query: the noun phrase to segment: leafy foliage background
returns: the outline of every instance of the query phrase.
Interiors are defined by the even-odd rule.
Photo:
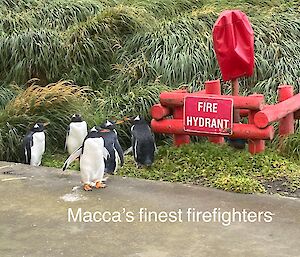
[[[208,0],[44,0],[2,0],[0,4],[0,139],[0,159],[17,160],[17,154],[22,138],[26,131],[36,120],[50,120],[49,132],[51,136],[49,147],[53,149],[63,149],[62,141],[70,115],[74,112],[81,112],[92,126],[100,122],[105,118],[119,118],[141,114],[149,118],[149,107],[158,100],[159,92],[187,84],[190,90],[199,90],[206,80],[220,78],[221,76],[212,45],[212,27],[220,12],[226,9],[240,9],[248,15],[255,32],[255,59],[256,67],[253,77],[240,80],[243,95],[252,92],[264,93],[268,103],[276,102],[276,92],[278,84],[292,84],[295,88],[295,92],[299,92],[300,82],[300,1],[267,0],[263,1],[251,0],[216,1]],[[36,86],[43,87],[50,84],[55,87],[53,83],[57,83],[62,96],[54,95],[60,102],[54,101],[49,109],[36,108],[33,104],[31,112],[22,112],[22,106],[16,104],[16,100],[26,94],[26,101],[36,101]],[[128,142],[128,124],[120,127],[120,137],[125,146]],[[298,153],[297,147],[298,137],[294,137],[287,142],[289,152]],[[88,88],[82,95],[68,96],[68,89],[73,87]],[[223,90],[228,92],[229,86],[224,83]],[[47,89],[40,92],[49,96]],[[50,99],[42,98],[45,103]]]

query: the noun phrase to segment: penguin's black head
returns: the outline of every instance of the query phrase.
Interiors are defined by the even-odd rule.
[[[94,127],[99,133],[104,132],[108,132],[111,130],[105,129],[102,127],[102,124]]]
[[[31,129],[32,132],[43,132],[45,128],[45,125],[42,123],[36,123]]]
[[[92,127],[94,128],[90,129],[89,134],[88,132],[87,138],[96,138],[100,137],[100,135],[99,131],[97,127]]]
[[[103,129],[113,130],[116,129],[116,123],[112,121],[108,120],[107,120],[102,124],[101,123],[100,128]]]
[[[141,124],[147,124],[146,120],[142,117],[139,115],[131,119],[131,120],[134,125]]]
[[[74,114],[71,118],[71,122],[82,122],[82,116],[79,114]]]

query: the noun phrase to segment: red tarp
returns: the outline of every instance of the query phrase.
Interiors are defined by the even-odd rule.
[[[250,76],[253,74],[254,64],[254,33],[250,23],[246,15],[242,12],[238,10],[229,10],[222,12],[213,27],[213,42],[218,61],[221,70],[223,81],[233,80],[243,76]]]

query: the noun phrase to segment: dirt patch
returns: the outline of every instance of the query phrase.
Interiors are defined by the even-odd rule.
[[[262,183],[266,190],[268,194],[279,194],[285,196],[291,197],[300,198],[300,189],[294,190],[289,187],[289,183],[287,179],[286,178],[282,178],[282,179],[271,181],[266,181],[262,182]]]

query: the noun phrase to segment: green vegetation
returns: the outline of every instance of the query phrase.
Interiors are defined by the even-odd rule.
[[[239,193],[277,193],[282,195],[286,195],[300,197],[300,163],[280,155],[274,151],[267,151],[264,153],[253,156],[246,151],[238,151],[226,145],[220,146],[205,142],[188,145],[179,148],[167,146],[161,146],[158,151],[154,165],[149,168],[137,168],[132,156],[129,155],[125,157],[125,163],[123,167],[118,170],[117,175],[147,179],[201,185]],[[51,167],[61,168],[67,156],[66,152],[53,155],[48,152],[43,159],[43,165]],[[74,172],[74,170],[79,170],[79,165],[76,161],[67,172]]]
[[[25,89],[19,89],[17,96],[10,101],[0,113],[0,160],[20,161],[20,153],[23,137],[33,124],[38,121],[43,122],[50,122],[47,132],[47,147],[53,151],[58,148],[62,149],[64,146],[66,131],[71,115],[79,109],[84,114],[86,118],[89,118],[88,111],[89,107],[88,88],[73,85],[69,82],[64,81],[43,87],[33,84]]]
[[[220,78],[220,73],[212,46],[212,27],[221,11],[228,9],[241,9],[248,15],[255,31],[256,68],[253,77],[240,80],[243,93],[257,92],[264,93],[268,102],[275,102],[277,85],[284,83],[292,84],[298,92],[300,85],[299,77],[300,55],[300,28],[299,1],[270,0],[266,1],[246,0],[225,1],[199,0],[116,0],[112,1],[102,0],[53,0],[49,1],[27,0],[5,0],[0,3],[0,83],[1,89],[0,110],[20,91],[14,88],[25,90],[27,81],[37,77],[41,86],[56,82],[62,79],[72,80],[74,84],[91,88],[93,92],[92,96],[94,120],[99,121],[106,117],[121,118],[139,113],[149,118],[149,106],[156,102],[160,91],[188,84],[190,90],[198,90],[206,80]],[[122,126],[120,135],[124,144],[128,141],[128,127]],[[224,90],[228,92],[229,86],[224,84]],[[28,121],[24,120],[24,126],[29,127]],[[76,112],[82,112],[80,107]]]
[[[273,151],[267,151],[264,153],[253,156],[245,151],[237,151],[228,146],[219,146],[209,143],[199,143],[177,148],[166,146],[160,148],[154,164],[151,168],[140,169],[136,168],[133,158],[127,157],[127,162],[120,170],[118,174],[126,176],[165,181],[189,183],[202,185],[240,193],[260,193],[267,192],[293,195],[294,194],[300,196],[300,164],[297,164]]]
[[[274,99],[274,91],[279,83],[290,83],[299,88],[299,83],[296,79],[299,75],[299,62],[300,48],[298,43],[300,28],[299,1],[238,1],[186,0],[161,0],[157,1],[143,0],[117,0],[113,1],[101,0],[54,0],[50,1],[24,0],[13,1],[8,0],[0,2],[0,52],[2,57],[0,61],[0,81],[4,86],[14,81],[20,85],[35,77],[39,78],[43,84],[53,83],[63,78],[74,80],[76,84],[85,85],[102,90],[106,83],[110,88],[128,87],[138,84],[146,85],[155,81],[174,87],[183,83],[191,85],[193,89],[208,79],[214,79],[220,76],[212,46],[212,27],[220,12],[226,9],[239,8],[248,14],[255,30],[256,40],[256,70],[253,77],[242,82],[246,89],[262,92],[270,92],[267,98]]]
[[[300,134],[298,133],[299,134],[295,134],[291,135],[284,140],[281,151],[284,155],[289,157],[295,160],[295,161],[299,161],[300,159]]]
[[[65,131],[71,114],[80,112],[91,126],[98,124],[106,118],[116,119],[141,114],[149,119],[149,107],[156,103],[160,92],[185,85],[191,91],[200,90],[206,80],[221,78],[220,72],[212,46],[212,27],[218,16],[224,9],[240,9],[248,15],[255,32],[255,58],[256,68],[253,77],[240,80],[241,92],[247,94],[252,92],[263,93],[268,103],[276,102],[276,92],[278,84],[292,84],[298,93],[300,88],[300,6],[299,1],[269,0],[234,0],[229,2],[224,0],[47,0],[2,0],[0,6],[0,160],[19,161],[19,152],[22,139],[29,127],[37,121],[49,121],[47,148],[49,153],[44,160],[44,165],[59,166],[61,161],[59,156],[64,146]],[[143,171],[134,169],[129,159],[121,172],[125,174],[149,178],[196,183],[238,192],[262,192],[268,189],[251,164],[265,172],[264,163],[268,167],[278,160],[289,171],[294,168],[293,163],[270,152],[263,155],[252,157],[245,152],[237,152],[239,159],[230,159],[231,150],[221,148],[228,156],[222,160],[216,159],[212,153],[195,144],[191,149],[197,148],[200,153],[198,162],[195,154],[187,154],[188,148],[177,149],[161,147],[156,165],[152,169]],[[298,160],[300,156],[300,138],[298,134],[287,138],[281,148],[283,154]],[[130,144],[128,123],[118,127],[121,142],[124,147]],[[288,187],[298,183],[282,170],[280,171]],[[280,179],[275,173],[265,180]],[[228,93],[229,85],[223,82],[223,90]],[[212,156],[214,161],[207,161]],[[228,167],[227,174],[224,167]]]
[[[68,157],[68,153],[64,152],[60,152],[53,154],[49,151],[47,151],[43,157],[42,164],[44,166],[56,168],[60,169],[62,168],[65,161]],[[70,164],[69,169],[73,171],[77,170],[78,172],[79,170],[79,160],[78,162],[77,160]],[[66,172],[68,172],[67,170]]]

